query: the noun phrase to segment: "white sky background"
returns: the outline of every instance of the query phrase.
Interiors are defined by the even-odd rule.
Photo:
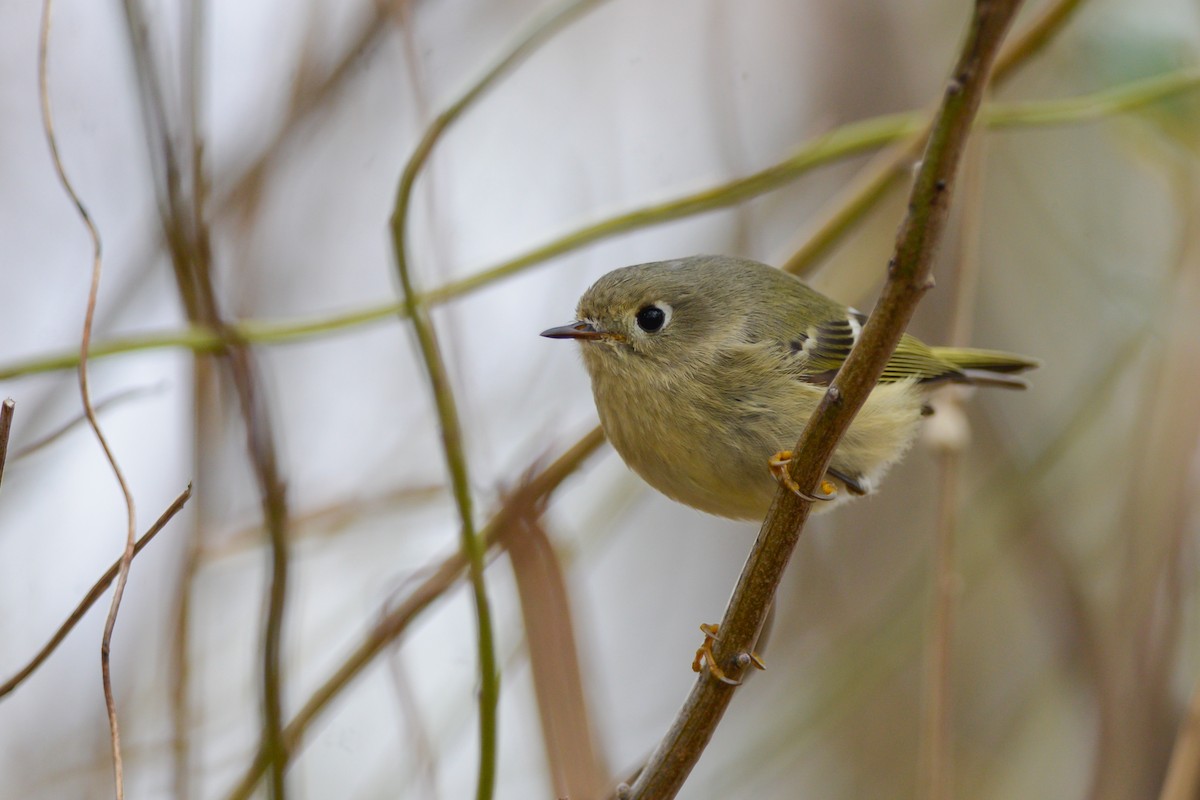
[[[412,250],[418,283],[428,288],[477,271],[587,222],[741,176],[779,160],[800,142],[859,117],[923,106],[935,93],[962,30],[959,4],[751,0],[613,0],[565,29],[469,112],[440,144],[417,194]],[[490,64],[546,3],[425,0],[414,7],[409,54],[398,30],[363,63],[338,98],[287,142],[250,229],[215,211],[215,256],[224,311],[236,318],[297,319],[387,302],[397,295],[386,225],[399,172],[426,122]],[[574,556],[570,576],[587,686],[609,763],[622,772],[654,746],[687,691],[698,623],[719,618],[755,527],[709,518],[650,493],[607,451],[571,482],[550,510],[551,531]],[[701,252],[729,252],[778,262],[799,225],[852,174],[837,166],[753,203],[597,243],[443,307],[435,316],[456,385],[480,517],[535,458],[556,455],[595,423],[590,393],[574,347],[536,337],[541,329],[571,320],[576,298],[597,277],[616,266]],[[144,386],[152,391],[106,411],[101,420],[133,488],[142,531],[192,478],[199,492],[185,513],[135,562],[114,642],[114,678],[127,752],[127,797],[171,795],[166,669],[184,528],[201,519],[210,542],[220,543],[256,520],[259,506],[234,405],[226,396],[224,435],[195,473],[190,355],[157,349],[98,361],[91,367],[94,398]],[[429,392],[407,326],[391,321],[258,352],[294,513],[445,478]],[[104,274],[95,338],[183,326],[159,227],[129,48],[116,4],[60,0],[51,45],[51,94],[64,164],[104,238]],[[35,77],[38,10],[35,3],[4,3],[0,19],[0,362],[77,347],[91,264],[88,239],[53,174],[39,122]],[[125,523],[119,494],[92,436],[81,426],[52,447],[7,466],[0,498],[0,672],[6,676],[26,661],[121,550]],[[423,506],[394,508],[297,544],[287,631],[288,708],[294,710],[407,580],[458,543],[452,506],[442,497]],[[334,59],[367,4],[213,3],[207,45],[206,139],[217,201],[277,130],[299,58]],[[98,659],[107,596],[38,673],[0,706],[0,798],[107,797],[112,783]],[[194,797],[223,797],[258,737],[258,650],[265,554],[254,548],[210,563],[198,579],[192,655],[197,726]],[[301,797],[431,796],[415,775],[412,718],[393,675],[381,661],[337,701],[288,774]],[[475,783],[474,622],[462,590],[421,620],[393,660],[436,752],[439,796],[470,797]],[[505,566],[488,571],[505,664],[499,797],[545,796],[548,791],[512,582]],[[73,372],[0,382],[0,393],[18,400],[14,450],[79,413]],[[899,546],[857,529],[855,511],[833,539],[828,520],[816,525],[798,557],[883,577]],[[984,300],[979,315],[990,345],[1040,354],[1035,334]],[[1196,38],[1196,11],[1185,2],[1137,4],[1139,25]],[[852,248],[868,277],[848,280],[864,289],[881,270],[898,215]],[[1070,35],[1121,30],[1133,3],[1094,2]],[[173,3],[157,3],[153,36],[175,58],[180,26]],[[1020,398],[1042,420],[1071,385],[1071,365],[1040,397]],[[854,787],[816,754],[800,771],[820,786]],[[714,746],[732,747],[757,720],[735,711]],[[701,798],[722,762],[708,758],[683,796]],[[992,404],[1001,431],[1020,413],[1007,396]],[[1028,82],[1033,96],[1064,94],[1051,78]],[[1063,263],[1077,243],[1069,233],[1047,257]],[[1163,209],[1162,190],[1148,186],[1140,203]],[[874,511],[905,507],[904,497],[884,494]]]

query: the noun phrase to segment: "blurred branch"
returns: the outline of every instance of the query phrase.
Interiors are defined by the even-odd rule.
[[[426,503],[444,495],[446,488],[445,484],[430,484],[398,487],[374,494],[353,496],[341,501],[314,508],[305,512],[293,514],[289,520],[294,543],[321,534],[328,535],[352,525],[355,521],[395,509],[406,504]],[[261,542],[261,524],[237,528],[214,537],[219,543],[204,546],[200,552],[206,562],[241,554],[253,548]]]
[[[456,583],[467,569],[467,560],[461,550],[449,556],[433,569],[429,576],[401,603],[380,619],[335,671],[312,695],[284,730],[284,743],[290,757],[298,751],[309,728],[332,701],[391,644],[403,634],[409,624]],[[489,549],[515,525],[529,506],[543,502],[605,441],[602,430],[597,426],[551,464],[529,477],[524,484],[506,498],[503,504],[478,534]],[[260,750],[246,773],[228,796],[228,800],[248,800],[266,768],[266,755]]]
[[[38,439],[22,447],[13,454],[13,461],[24,458],[50,445],[67,434],[78,425],[87,422],[86,415],[81,413]],[[135,387],[120,391],[93,403],[94,410],[98,414],[113,406],[134,399],[161,391],[165,384],[160,383],[154,385]]]
[[[112,450],[101,428],[91,401],[88,376],[88,355],[102,269],[102,245],[98,229],[69,178],[59,152],[49,91],[48,54],[52,15],[52,0],[44,0],[38,47],[37,79],[43,130],[58,179],[87,230],[92,246],[91,280],[85,310],[78,368],[78,382],[85,416],[106,458],[122,494],[126,508],[127,526],[125,548],[119,563],[114,591],[101,642],[101,671],[104,696],[109,725],[116,794],[117,800],[124,800],[124,781],[119,726],[111,681],[110,654],[113,631],[134,554],[136,535],[136,512],[133,496]]]
[[[570,601],[562,564],[540,519],[541,504],[530,506],[504,539],[517,587],[551,783],[555,798],[602,798],[611,784],[608,772],[593,737],[593,727],[584,692]]]
[[[992,86],[1000,86],[1010,78],[1014,72],[1039,53],[1060,31],[1084,2],[1084,0],[1051,0],[1041,10],[1037,18],[1024,29],[1013,37],[998,55],[993,71]]]
[[[857,343],[798,439],[790,469],[791,478],[806,491],[821,481],[836,446],[882,373],[921,297],[931,286],[932,258],[946,224],[950,197],[958,166],[1000,44],[1020,4],[1019,0],[977,0],[969,32],[932,126],[929,140],[912,188],[907,215],[900,228],[882,294]],[[782,487],[778,491],[721,622],[713,653],[717,662],[735,682],[748,667],[745,656],[752,652],[781,577],[813,505]],[[670,729],[631,789],[631,798],[673,798],[700,757],[730,701],[735,687],[701,673]]]
[[[13,691],[33,673],[47,659],[118,576],[124,559],[123,557],[115,562],[97,581],[50,639],[28,663],[9,679],[0,685],[0,699]],[[192,488],[190,484],[135,543],[133,555],[139,554],[183,507],[191,496]]]
[[[12,424],[15,408],[15,401],[11,398],[6,398],[0,406],[0,485],[2,481],[7,456]]]
[[[180,82],[186,97],[181,104],[189,148],[177,144],[172,135],[162,72],[155,63],[146,15],[139,0],[124,0],[123,4],[137,71],[148,141],[155,170],[160,219],[170,253],[179,295],[190,323],[208,328],[218,340],[213,351],[220,355],[238,399],[245,426],[247,454],[257,485],[261,510],[271,549],[262,648],[262,736],[271,764],[270,796],[276,800],[284,798],[286,758],[282,744],[283,710],[283,681],[282,648],[289,565],[286,491],[275,446],[270,417],[260,392],[261,383],[247,346],[222,316],[212,273],[211,233],[206,216],[208,178],[201,132],[202,62],[204,49],[195,41],[188,45]],[[192,5],[191,25],[203,25],[203,9]]]
[[[879,203],[891,188],[898,186],[908,173],[914,160],[919,156],[929,134],[931,121],[927,114],[923,114],[915,132],[889,152],[882,154],[864,169],[834,198],[826,206],[826,210],[807,224],[797,238],[803,243],[781,268],[796,275],[806,273],[846,235],[859,219]],[[1014,38],[998,57],[993,76],[993,86],[998,86],[1020,66],[1039,52],[1053,38],[1081,4],[1083,0],[1057,0],[1043,10],[1035,22]]]
[[[1197,236],[1195,174],[1182,171],[1173,177],[1172,207],[1178,220],[1179,234],[1172,266],[1159,285],[1164,301],[1154,307],[1155,318],[1174,321],[1163,329],[1142,366],[1137,385],[1136,411],[1125,430],[1122,459],[1130,477],[1112,531],[1114,545],[1121,548],[1118,603],[1101,617],[1110,673],[1098,712],[1100,733],[1091,776],[1092,798],[1151,796],[1160,790],[1170,740],[1175,734],[1177,712],[1170,683],[1179,668],[1176,653],[1186,628],[1179,568],[1186,560],[1186,544],[1195,519],[1195,455],[1200,436],[1200,421],[1193,399],[1200,395],[1200,373],[1194,369],[1199,349],[1200,275],[1194,270],[1200,246]],[[1129,530],[1138,530],[1138,537],[1127,536]]]
[[[961,454],[971,435],[960,386],[948,386],[933,400],[935,422],[924,431],[937,452],[939,476],[938,509],[934,541],[934,561],[932,595],[928,625],[926,663],[924,749],[927,755],[927,771],[924,778],[925,795],[933,800],[949,800],[954,797],[953,666],[955,619],[960,583],[956,554],[959,528]],[[966,346],[971,342],[972,314],[978,282],[982,233],[983,183],[986,138],[978,134],[970,142],[964,157],[958,257],[953,259],[952,288],[953,309],[947,345]]]
[[[186,29],[181,56],[181,81],[185,94],[182,112],[191,146],[189,173],[192,179],[189,220],[182,219],[181,201],[168,189],[168,208],[159,214],[175,267],[177,286],[191,319],[201,318],[198,304],[187,302],[188,259],[182,258],[187,251],[188,231],[202,272],[211,259],[208,222],[205,218],[209,188],[204,156],[203,126],[205,62],[206,4],[200,0],[188,0]],[[189,695],[192,665],[189,650],[192,626],[192,592],[200,564],[200,538],[204,518],[197,512],[194,525],[185,538],[174,604],[174,627],[170,657],[170,712],[174,800],[187,800],[190,796],[191,752]],[[192,356],[193,398],[193,461],[197,474],[201,473],[204,449],[205,422],[212,423],[213,409],[203,407],[209,392],[218,382],[218,373],[213,364]],[[273,775],[272,795],[279,799],[283,794],[281,764]],[[282,711],[274,725],[267,711],[264,728],[275,733],[282,727]],[[273,686],[264,678],[265,707],[271,708]],[[154,82],[149,74],[144,74],[145,82]],[[202,275],[196,275],[194,280],[203,281]],[[273,584],[280,583],[273,575]]]
[[[1137,110],[1149,105],[1200,89],[1200,69],[1190,68],[1126,83],[1087,95],[1046,102],[998,104],[984,111],[989,129],[999,129],[1081,124]]]
[[[462,551],[466,558],[475,607],[480,681],[479,699],[480,743],[477,800],[487,800],[494,795],[497,751],[497,713],[499,698],[499,673],[484,574],[484,562],[487,546],[475,527],[467,459],[455,398],[425,299],[418,295],[409,269],[408,250],[409,210],[416,181],[444,132],[503,76],[569,23],[599,4],[601,0],[574,0],[557,6],[532,24],[511,49],[456,101],[436,117],[420,140],[405,167],[398,184],[394,210],[390,222],[393,250],[406,313],[414,329],[434,396],[453,496],[459,513]]]
[[[236,215],[245,215],[257,204],[269,173],[280,155],[288,152],[289,141],[298,132],[306,129],[303,124],[335,97],[350,78],[364,74],[360,63],[370,57],[385,39],[396,0],[380,0],[366,4],[366,13],[349,39],[349,43],[329,67],[323,59],[303,59],[297,64],[286,116],[268,142],[263,146],[251,165],[240,174],[227,193],[217,199],[219,207]],[[402,5],[412,0],[398,0]]]
[[[1171,755],[1167,772],[1159,800],[1193,800],[1200,795],[1200,682],[1195,688],[1183,719],[1180,723],[1178,732]]]

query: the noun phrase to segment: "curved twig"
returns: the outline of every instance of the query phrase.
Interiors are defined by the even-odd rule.
[[[91,278],[79,351],[78,380],[84,412],[118,483],[126,506],[127,525],[125,549],[119,564],[115,587],[101,642],[101,673],[112,748],[116,798],[122,800],[124,788],[119,726],[111,682],[110,653],[112,636],[135,550],[136,534],[136,511],[132,493],[112,450],[101,428],[90,398],[87,360],[102,269],[102,245],[98,229],[66,173],[58,148],[48,87],[48,51],[52,14],[52,0],[44,0],[39,39],[38,58],[38,87],[43,128],[57,176],[64,190],[68,194],[88,232],[93,248]]]

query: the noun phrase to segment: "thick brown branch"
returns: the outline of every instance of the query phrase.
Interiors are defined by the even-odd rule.
[[[924,292],[932,286],[930,275],[933,255],[945,227],[951,188],[999,46],[1020,4],[1019,0],[977,0],[965,45],[948,83],[910,197],[908,213],[899,231],[884,290],[857,344],[799,438],[790,474],[800,487],[815,491],[843,434],[875,385]],[[783,489],[778,492],[726,610],[713,654],[728,676],[737,680],[746,667],[739,655],[752,652],[777,587],[811,509],[811,503]],[[704,674],[699,677],[676,719],[631,790],[630,798],[673,798],[702,753],[732,697],[733,687]]]

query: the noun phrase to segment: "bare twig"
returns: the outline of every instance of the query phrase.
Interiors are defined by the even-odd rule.
[[[0,699],[13,691],[31,675],[47,659],[118,576],[123,561],[123,557],[115,562],[96,582],[51,638],[27,664],[0,686]],[[183,507],[191,496],[192,488],[190,484],[135,543],[134,554],[139,554]]]
[[[70,198],[87,230],[92,243],[93,254],[90,284],[81,339],[78,373],[80,392],[85,414],[118,483],[125,502],[127,519],[126,545],[119,566],[111,604],[101,641],[101,668],[103,689],[110,730],[116,798],[123,800],[124,788],[119,726],[111,683],[110,652],[113,631],[135,549],[136,533],[136,514],[133,496],[100,425],[91,402],[88,379],[87,360],[102,268],[102,246],[98,229],[67,175],[58,148],[48,87],[48,51],[52,12],[52,0],[45,0],[40,29],[38,56],[38,85],[43,127],[56,173],[63,188]]]
[[[15,410],[15,401],[7,397],[0,406],[0,485],[2,481],[7,456],[13,418]]]
[[[448,557],[402,602],[379,621],[354,651],[346,657],[338,668],[312,695],[284,730],[284,742],[289,757],[298,750],[308,729],[329,704],[377,657],[404,632],[412,621],[460,579],[467,566],[466,556],[460,551]],[[532,477],[509,497],[479,534],[489,549],[499,540],[532,504],[543,502],[604,442],[603,432],[597,426],[551,464]],[[266,768],[266,755],[260,750],[245,774],[228,796],[228,800],[248,800]]]
[[[884,290],[858,342],[799,438],[789,474],[802,489],[812,491],[824,474],[837,444],[880,376],[921,297],[930,287],[932,257],[946,223],[949,200],[960,159],[1002,38],[1018,9],[1020,0],[977,0],[968,37],[943,97],[910,197],[909,211],[899,231]],[[718,664],[735,681],[744,673],[766,614],[811,508],[811,503],[782,488],[776,496],[720,624],[720,636],[713,649]],[[734,687],[703,673],[696,681],[678,716],[631,790],[631,798],[667,798],[674,797],[702,753],[732,697]]]

